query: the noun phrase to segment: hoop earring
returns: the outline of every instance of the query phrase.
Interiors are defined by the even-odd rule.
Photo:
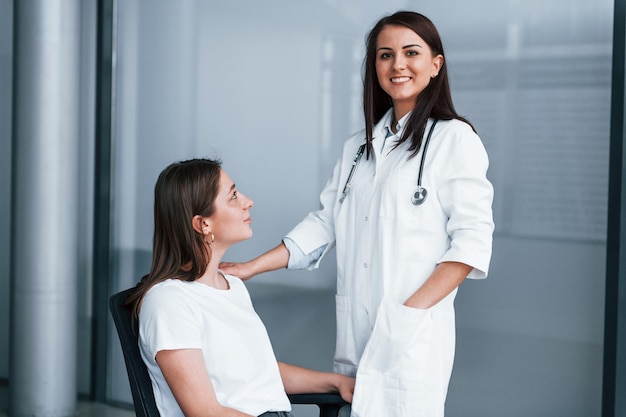
[[[210,243],[209,240],[208,242],[205,235],[204,241],[209,245],[210,245],[215,241],[215,237],[213,233],[211,232],[209,232],[209,233],[211,237]]]

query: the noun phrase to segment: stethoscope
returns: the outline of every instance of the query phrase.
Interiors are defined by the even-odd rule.
[[[417,184],[417,189],[411,196],[411,201],[413,205],[418,206],[424,203],[428,194],[426,188],[421,185],[424,165],[427,150],[433,130],[438,120],[434,120],[431,126],[424,145],[418,173]],[[362,144],[358,149],[352,164],[352,166],[342,192],[342,195],[339,201],[342,204],[350,191],[352,179],[357,167],[364,152],[366,144]]]

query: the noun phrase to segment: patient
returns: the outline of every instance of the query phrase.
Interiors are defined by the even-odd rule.
[[[139,318],[139,345],[142,357],[148,368],[157,405],[162,416],[291,416],[291,405],[285,393],[317,393],[338,391],[345,401],[351,402],[355,379],[338,374],[321,372],[277,362],[266,329],[254,309],[247,289],[239,278],[222,273],[217,267],[229,247],[252,236],[250,212],[253,201],[238,191],[232,180],[221,168],[220,162],[206,159],[196,159],[171,164],[161,172],[155,188],[153,255],[150,273],[143,278],[127,302],[133,309],[133,317]]]

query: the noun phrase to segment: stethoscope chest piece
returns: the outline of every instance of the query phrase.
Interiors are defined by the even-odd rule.
[[[417,206],[423,204],[426,199],[427,195],[427,190],[423,187],[419,186],[417,190],[415,192],[411,197],[411,201],[413,205]]]
[[[427,190],[422,185],[422,178],[427,148],[435,126],[438,120],[436,118],[432,123],[425,142],[418,173],[417,182],[417,189],[411,196],[411,201],[413,205],[418,206],[423,204],[427,196]],[[343,190],[339,203],[342,204],[350,191],[352,179],[363,153],[366,145],[362,144],[359,148],[354,159],[345,184]]]

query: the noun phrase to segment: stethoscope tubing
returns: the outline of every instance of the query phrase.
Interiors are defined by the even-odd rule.
[[[421,185],[427,149],[435,126],[438,120],[436,118],[431,125],[423,148],[417,180],[417,191],[411,196],[411,200],[414,205],[420,205],[425,201],[427,194],[426,189]],[[366,144],[362,144],[358,149],[354,159],[347,179],[343,189],[341,198],[339,199],[339,203],[343,203],[350,191],[352,179],[364,152]]]
[[[411,196],[411,201],[413,205],[421,205],[426,199],[427,195],[427,191],[422,185],[422,178],[426,155],[428,147],[434,128],[437,123],[438,119],[435,119],[431,125],[430,129],[425,142],[420,163],[419,172],[418,170],[417,188],[416,192]]]
[[[419,171],[418,170],[418,175],[417,184],[418,188],[422,188],[421,185],[424,165],[425,163],[426,154],[432,134],[434,128],[438,121],[439,120],[435,119],[432,124],[431,126],[425,142],[424,144],[424,148],[422,154]]]
[[[342,196],[339,201],[342,204],[350,190],[352,178],[358,165],[363,154],[365,149],[365,144],[362,144],[358,149],[354,159],[347,179],[342,192]]]

